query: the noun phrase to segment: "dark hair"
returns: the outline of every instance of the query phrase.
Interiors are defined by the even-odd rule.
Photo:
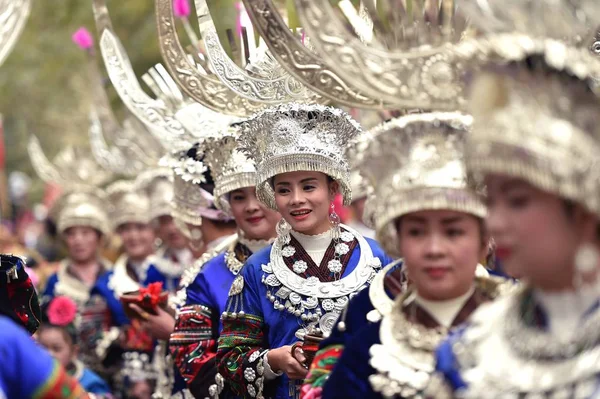
[[[566,214],[569,218],[573,218],[574,217],[575,207],[575,202],[571,200],[567,199],[563,200],[564,209]],[[596,237],[599,241],[600,239],[600,223],[599,223],[596,228]]]
[[[215,220],[211,220],[217,227],[225,229],[226,228],[236,228],[237,226],[237,224],[234,219],[226,221]]]
[[[76,335],[69,331],[71,329],[67,327],[58,326],[50,324],[41,324],[40,328],[38,332],[39,333],[43,332],[45,330],[56,329],[60,331],[64,338],[66,342],[70,345],[75,345],[77,344]]]
[[[49,328],[53,328],[60,329],[63,333],[65,335],[65,339],[73,345],[77,344],[77,331],[73,321],[65,326],[60,325],[56,325],[51,323],[48,316],[48,310],[50,305],[55,298],[44,298],[41,305],[41,322],[40,329]]]
[[[545,71],[546,74],[556,76],[567,86],[580,85],[583,83],[585,88],[585,92],[595,96],[593,89],[596,85],[593,79],[589,77],[582,80],[569,70],[565,69],[558,70],[548,65],[548,63],[545,56],[537,54],[535,55],[531,55],[524,59],[524,63],[527,67],[529,69],[533,71]],[[518,65],[518,61],[511,64]]]
[[[575,202],[574,201],[565,199],[566,200],[563,200],[564,209],[567,216],[570,218],[574,217],[575,206]]]
[[[203,174],[205,182],[199,184],[201,188],[207,191],[212,194],[213,194],[215,184],[210,170],[207,166],[207,170]],[[188,150],[186,154],[187,157],[194,159],[198,161],[204,161],[205,156],[200,150],[199,152],[198,144],[196,144]]]
[[[96,234],[97,235],[97,239],[100,240],[103,238],[104,234],[104,233],[97,228],[93,226],[85,225],[76,225],[72,226],[69,226],[69,227],[65,229],[63,234],[66,235],[68,231],[76,227],[88,227],[92,229]]]
[[[57,237],[58,233],[57,227],[55,223],[50,218],[46,218],[44,222],[45,227],[46,231],[50,237],[54,238]]]

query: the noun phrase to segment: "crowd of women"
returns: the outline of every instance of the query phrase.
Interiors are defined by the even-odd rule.
[[[136,142],[141,147],[156,134],[170,137],[154,167],[144,166],[108,185],[95,161],[72,157],[71,163],[49,162],[33,140],[29,152],[41,178],[63,185],[64,192],[51,211],[69,256],[34,288],[21,257],[0,254],[0,336],[0,397],[255,398],[295,399],[410,398],[600,398],[600,172],[600,99],[597,92],[600,64],[592,37],[600,16],[593,1],[466,1],[428,2],[424,23],[432,31],[414,40],[433,40],[405,51],[413,54],[396,62],[419,71],[404,82],[394,80],[408,102],[386,108],[402,111],[367,131],[343,108],[322,104],[337,99],[345,105],[348,98],[333,92],[328,101],[303,87],[281,101],[265,100],[258,107],[246,90],[260,79],[245,71],[246,87],[238,87],[218,73],[216,53],[208,48],[214,78],[221,76],[230,96],[246,101],[244,117],[202,109],[208,105],[195,101],[200,121],[183,117],[164,124],[170,113],[135,114],[147,126]],[[116,75],[115,69],[128,67],[110,26],[100,22],[102,49],[109,75],[126,106],[136,109],[135,74]],[[463,32],[454,32],[461,7],[479,22]],[[102,254],[112,237],[120,238],[121,255],[111,263]],[[369,3],[361,11],[371,15],[375,33],[383,29]],[[263,84],[273,89],[287,70],[270,65],[280,74]],[[409,15],[420,2],[408,1],[395,5]],[[108,15],[100,0],[94,4],[97,17]],[[432,39],[458,35],[461,39],[440,44]],[[180,115],[190,111],[189,105],[172,105]],[[210,32],[199,26],[209,48]],[[175,135],[177,120],[186,134]],[[381,109],[390,97],[382,90]],[[418,86],[423,93],[404,95]]]

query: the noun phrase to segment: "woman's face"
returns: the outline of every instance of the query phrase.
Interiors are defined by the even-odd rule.
[[[338,183],[330,181],[325,173],[305,171],[297,171],[276,175],[273,182],[276,203],[281,216],[290,224],[294,231],[309,235],[321,234],[330,229],[329,214],[330,205],[338,190]]]
[[[480,220],[474,216],[459,212],[447,210],[431,210],[411,213],[401,217],[398,223],[398,229],[399,247],[403,256],[409,278],[419,295],[430,300],[446,300],[455,298],[467,293],[472,286],[478,261],[487,252],[487,246],[483,244]]]
[[[119,226],[117,231],[123,244],[124,250],[128,257],[135,261],[143,261],[148,256],[154,252],[154,244],[155,236],[154,231],[149,224],[139,223],[126,223]]]
[[[596,221],[579,206],[574,206],[569,210],[564,200],[559,197],[540,190],[522,180],[499,175],[491,175],[486,178],[488,194],[488,228],[496,244],[496,254],[509,274],[521,276],[537,287],[548,290],[561,290],[571,286],[573,279],[573,263],[575,254],[579,246],[587,239],[593,240],[594,228],[590,229]],[[592,237],[585,237],[590,230]]]
[[[65,230],[64,237],[66,243],[69,256],[75,263],[83,263],[92,261],[96,258],[101,236],[97,230],[89,226],[74,226]]]
[[[76,348],[69,342],[65,333],[60,328],[54,327],[42,327],[38,333],[38,342],[49,351],[50,354],[64,367],[68,367],[76,358]]]
[[[173,217],[169,215],[160,215],[155,221],[155,228],[156,234],[164,243],[169,249],[183,249],[187,247],[188,241],[181,231],[177,227]]]
[[[142,381],[137,381],[133,383],[128,392],[130,398],[135,399],[151,399],[153,390],[150,384],[147,380],[140,380]]]
[[[229,202],[232,213],[238,226],[244,233],[247,239],[262,240],[271,238],[276,235],[275,230],[276,225],[281,217],[278,212],[269,209],[257,200],[255,187],[246,187],[231,192],[229,195]]]

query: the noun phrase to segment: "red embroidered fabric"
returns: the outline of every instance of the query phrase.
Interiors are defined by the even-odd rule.
[[[217,343],[216,339],[217,335],[214,322],[212,318],[212,311],[204,306],[196,305],[192,305],[181,308],[174,331],[171,335],[169,342],[169,349],[173,357],[175,363],[184,379],[188,382],[193,381],[202,369],[207,364],[216,357]]]

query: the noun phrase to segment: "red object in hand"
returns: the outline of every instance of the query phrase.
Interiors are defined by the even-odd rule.
[[[120,297],[120,300],[123,305],[126,315],[132,319],[138,319],[141,317],[137,312],[130,308],[129,304],[135,304],[145,311],[152,314],[156,315],[158,307],[166,308],[168,301],[168,291],[162,291],[162,282],[150,283],[147,288],[142,288],[138,291],[124,294]]]
[[[138,301],[146,304],[153,309],[155,309],[160,301],[160,297],[162,292],[162,282],[150,283],[147,288],[140,288],[138,296]]]

